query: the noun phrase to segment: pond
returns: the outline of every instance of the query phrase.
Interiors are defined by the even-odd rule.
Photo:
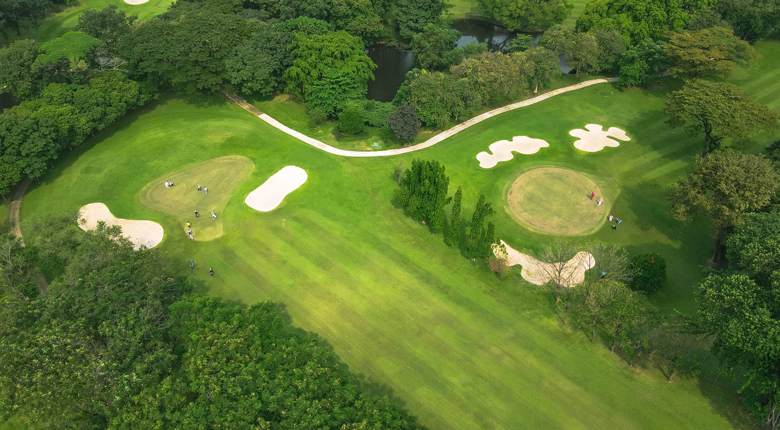
[[[383,45],[375,45],[366,50],[367,54],[378,67],[374,72],[375,80],[369,81],[367,98],[374,100],[386,102],[392,101],[405,78],[406,73],[412,68],[413,56],[410,50],[397,49],[391,46]],[[464,47],[471,42],[487,44],[489,51],[505,51],[514,39],[516,35],[504,27],[485,21],[474,19],[463,19],[453,21],[451,28],[459,31],[461,36],[456,43],[458,48]],[[561,68],[564,73],[569,73],[569,67],[563,57],[561,63]],[[532,45],[540,38],[541,34],[535,34],[532,40]]]

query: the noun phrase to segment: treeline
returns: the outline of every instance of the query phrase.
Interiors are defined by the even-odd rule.
[[[152,428],[181,429],[206,428],[373,428],[420,429],[414,418],[384,399],[363,394],[331,348],[316,341],[313,337],[289,326],[273,303],[261,302],[244,309],[216,298],[191,294],[191,288],[159,250],[135,250],[115,226],[85,233],[77,227],[75,217],[56,217],[34,225],[26,248],[9,235],[0,238],[0,395],[0,423],[12,415],[16,421],[38,428],[121,429]],[[40,291],[35,282],[43,269],[52,281],[45,291]]]

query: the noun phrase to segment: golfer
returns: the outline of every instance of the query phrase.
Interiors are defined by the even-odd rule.
[[[217,216],[216,215],[212,209],[211,213],[212,219],[216,219]]]

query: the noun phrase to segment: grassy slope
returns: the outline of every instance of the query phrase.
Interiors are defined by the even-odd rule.
[[[32,39],[42,42],[59,37],[77,24],[79,16],[86,10],[94,9],[99,10],[111,5],[115,5],[129,15],[136,15],[141,20],[146,19],[166,11],[173,0],[150,0],[146,3],[139,5],[130,5],[120,0],[80,0],[77,4],[50,15],[43,21],[38,29],[29,28],[23,30],[20,37],[14,33],[10,34],[11,40]]]
[[[332,156],[291,139],[218,97],[189,100],[164,99],[144,115],[132,115],[98,137],[89,151],[69,156],[25,200],[23,218],[76,208],[91,201],[104,201],[118,217],[152,219],[174,232],[180,221],[146,208],[137,201],[139,191],[151,181],[186,164],[237,153],[253,159],[257,168],[224,209],[225,236],[211,242],[192,242],[177,234],[168,236],[161,247],[181,262],[183,272],[190,257],[201,267],[213,266],[218,274],[212,279],[200,268],[191,276],[199,289],[247,304],[266,298],[282,304],[295,325],[320,335],[376,392],[391,393],[432,428],[722,428],[745,425],[734,400],[708,383],[683,379],[670,386],[656,369],[633,370],[602,347],[590,345],[581,333],[561,329],[546,295],[523,281],[516,272],[500,282],[478,263],[470,263],[392,205],[393,181],[390,168],[398,159],[346,159]],[[517,248],[536,248],[546,238],[521,229],[502,209],[504,190],[520,170],[534,164],[552,164],[573,168],[615,183],[623,189],[612,211],[626,221],[618,233],[604,228],[593,236],[626,245],[633,252],[658,250],[669,259],[671,282],[655,299],[667,311],[673,306],[691,312],[690,289],[700,277],[696,268],[712,250],[706,228],[685,227],[668,218],[664,197],[666,185],[683,170],[699,145],[663,124],[663,91],[632,90],[622,93],[605,84],[551,99],[537,105],[492,118],[432,148],[403,158],[408,163],[414,157],[435,158],[446,164],[453,188],[463,184],[466,215],[481,191],[500,208],[494,219],[501,237]],[[244,206],[242,197],[287,163],[301,166],[309,171],[309,181],[272,213],[260,214]],[[520,156],[489,170],[480,169],[474,155],[495,141],[522,134],[547,139],[552,145],[531,156]],[[634,140],[597,154],[575,152],[568,131],[592,122],[625,128]]]
[[[452,6],[449,10],[454,19],[477,18],[492,20],[489,16],[480,6],[478,0],[446,0]],[[578,17],[582,14],[585,6],[589,0],[568,0],[574,6],[569,15],[563,24],[569,26],[574,26]]]

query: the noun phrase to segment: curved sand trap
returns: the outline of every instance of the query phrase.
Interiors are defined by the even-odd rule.
[[[513,158],[512,152],[517,152],[521,154],[528,155],[536,153],[543,147],[548,147],[549,143],[541,139],[535,139],[525,136],[514,136],[512,141],[506,140],[497,141],[489,146],[489,150],[493,153],[481,152],[475,156],[480,163],[480,167],[485,168],[491,168],[496,166],[498,162],[508,161]]]
[[[287,195],[298,188],[306,182],[307,178],[307,174],[305,170],[296,166],[286,166],[272,176],[261,185],[250,193],[245,200],[246,204],[257,211],[266,212],[273,210],[280,204]]]
[[[132,5],[138,5],[143,4],[149,1],[150,0],[124,0],[125,3]]]
[[[527,281],[537,285],[543,285],[551,280],[551,274],[556,272],[554,264],[542,262],[526,254],[520,253],[501,240],[501,242],[506,248],[509,266],[520,265],[522,266],[521,276]],[[595,259],[590,253],[583,251],[579,251],[573,258],[566,262],[562,270],[561,278],[566,279],[564,287],[574,287],[584,281],[585,272],[595,266]],[[494,247],[494,253],[498,255],[498,247]]]
[[[162,240],[164,235],[164,231],[161,225],[155,222],[146,220],[132,220],[117,218],[113,215],[105,204],[101,203],[92,203],[84,206],[80,209],[79,218],[86,222],[78,224],[85,231],[93,230],[97,228],[98,222],[103,221],[108,226],[120,226],[122,230],[122,234],[130,240],[136,250],[143,246],[150,248],[157,246]]]
[[[596,124],[588,124],[584,127],[588,130],[578,129],[571,130],[569,134],[580,139],[573,143],[576,148],[586,152],[596,152],[600,151],[606,147],[617,147],[620,143],[610,137],[624,141],[631,141],[624,130],[615,127],[611,127],[604,132],[603,126]]]

